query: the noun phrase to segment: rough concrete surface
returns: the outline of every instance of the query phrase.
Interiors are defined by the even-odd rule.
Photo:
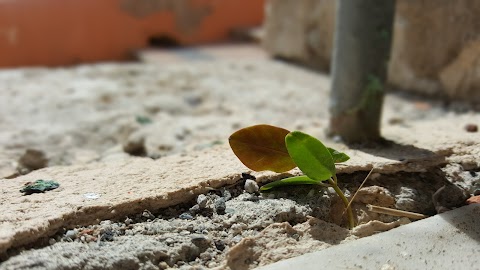
[[[0,252],[4,252],[13,245],[18,246],[28,244],[40,238],[51,236],[59,229],[66,226],[90,224],[105,219],[130,215],[140,212],[146,209],[157,209],[184,202],[205,191],[209,188],[216,188],[223,185],[235,183],[240,177],[240,173],[247,170],[243,165],[236,162],[227,151],[212,151],[207,154],[201,152],[189,157],[174,156],[156,161],[145,158],[135,158],[128,161],[109,164],[100,163],[65,167],[53,167],[31,173],[23,177],[2,181],[2,210],[0,234]],[[49,192],[24,196],[19,190],[23,183],[37,179],[54,179],[60,183],[60,188]],[[99,194],[97,199],[87,199],[89,193]],[[216,165],[223,169],[216,170]]]
[[[42,248],[37,251],[53,254],[61,248],[69,230],[99,223],[103,220],[122,220],[146,210],[158,213],[163,208],[191,202],[197,195],[228,185],[238,184],[242,172],[250,172],[233,155],[226,143],[229,134],[242,127],[259,123],[278,125],[291,130],[302,130],[323,139],[328,120],[328,77],[276,62],[262,60],[258,61],[212,62],[166,66],[147,64],[108,64],[59,69],[22,69],[1,71],[0,112],[0,171],[5,178],[0,180],[1,199],[0,250],[3,259],[13,256],[1,266],[20,261],[26,262],[30,251],[16,255],[23,247],[43,245],[47,242],[60,241],[56,246]],[[337,141],[325,139],[326,144],[349,154],[352,159],[338,168],[347,190],[354,192],[370,169],[375,168],[368,186],[386,187],[387,192],[372,188],[367,193],[395,198],[395,208],[427,212],[434,211],[431,195],[450,180],[472,194],[478,186],[478,169],[480,165],[479,133],[465,130],[467,124],[480,124],[480,114],[470,111],[459,112],[439,104],[389,95],[386,99],[382,133],[391,142],[381,146],[363,145],[348,147]],[[24,184],[39,179],[54,180],[60,183],[59,189],[26,196],[19,192]],[[33,150],[44,154],[35,155],[48,160],[46,169],[25,166],[22,157]],[[119,261],[118,254],[129,253],[120,248],[127,240],[120,238],[108,244],[112,257],[109,265],[114,268]],[[168,267],[188,267],[168,260],[158,251],[156,257],[142,259],[144,269],[154,261],[156,267],[166,267],[162,262],[169,261]],[[294,255],[273,251],[266,261],[253,260],[245,267],[250,268]],[[390,223],[389,218],[370,215],[359,202],[355,207],[358,218],[364,222],[377,218]],[[77,242],[66,248],[69,257],[82,253],[89,243]],[[270,173],[254,173],[259,184],[286,176]],[[236,242],[232,243],[213,257],[233,261],[235,256],[230,253]],[[331,217],[324,210],[315,217],[342,225],[341,216]],[[296,224],[275,225],[268,230],[296,230]],[[271,224],[265,223],[244,237],[254,237]],[[331,198],[331,208],[341,211],[342,205]],[[307,245],[329,246],[309,239]],[[209,265],[205,257],[203,267],[217,267],[222,262]],[[248,207],[241,211],[256,213],[255,207]],[[385,207],[392,205],[390,199],[384,197]],[[253,251],[263,249],[260,241]],[[193,248],[198,257],[205,253]],[[220,200],[215,209],[222,209]],[[423,196],[420,189],[429,190]],[[178,261],[193,259],[187,256]],[[157,213],[150,219],[160,218]],[[313,215],[307,211],[302,216]]]
[[[480,239],[480,227],[477,219],[480,214],[480,204],[464,207],[401,227],[381,234],[340,245],[331,248],[267,266],[259,269],[266,270],[311,269],[389,269],[477,269],[480,262],[478,247]]]

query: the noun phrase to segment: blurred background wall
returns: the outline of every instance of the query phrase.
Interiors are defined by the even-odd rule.
[[[262,25],[264,10],[264,0],[258,0],[59,0],[0,0],[0,67],[12,67],[41,65],[46,66],[68,65],[89,62],[120,60],[130,60],[136,50],[150,46],[187,45],[217,42],[226,40],[239,29]]]
[[[45,66],[57,66],[104,61],[122,61],[135,59],[136,51],[150,47],[184,46],[224,42],[241,37],[243,30],[263,25],[262,45],[271,56],[290,60],[320,71],[329,71],[333,45],[336,0],[100,0],[0,0],[0,67]],[[395,88],[417,93],[444,98],[480,102],[480,0],[397,0],[392,51],[389,66],[389,84]]]
[[[388,77],[389,82],[393,87],[426,95],[480,102],[480,1],[472,0],[397,0],[392,49]],[[300,63],[319,70],[329,71],[333,45],[336,0],[268,0],[266,9],[265,32],[263,42],[264,47],[271,55]]]

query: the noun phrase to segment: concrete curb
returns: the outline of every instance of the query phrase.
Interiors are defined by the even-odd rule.
[[[320,251],[293,258],[269,265],[258,269],[264,270],[317,269],[442,269],[477,269],[480,265],[480,204],[473,204],[438,215],[397,228],[390,231],[336,246]]]

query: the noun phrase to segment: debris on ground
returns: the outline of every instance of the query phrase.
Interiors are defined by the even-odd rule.
[[[22,189],[19,191],[25,193],[25,195],[29,195],[35,193],[43,193],[43,192],[55,189],[59,187],[59,183],[56,182],[52,180],[45,180],[39,179],[41,180],[37,180],[34,182],[30,182],[26,183]]]

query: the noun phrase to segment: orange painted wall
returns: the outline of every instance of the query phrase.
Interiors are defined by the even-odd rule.
[[[264,0],[0,0],[0,67],[11,67],[44,65],[48,66],[69,65],[78,63],[129,59],[133,51],[148,46],[148,39],[153,36],[162,34],[171,36],[184,45],[218,42],[227,39],[230,31],[235,28],[259,26],[263,19]]]

